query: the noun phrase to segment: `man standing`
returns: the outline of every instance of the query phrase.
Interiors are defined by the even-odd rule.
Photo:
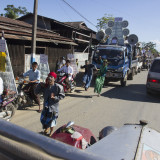
[[[89,61],[87,60],[86,59],[85,64],[84,66],[81,66],[81,68],[85,68],[85,72],[83,78],[83,85],[84,83],[83,87],[85,87],[86,92],[90,86],[91,81],[92,79],[93,73],[93,69],[96,69],[97,70],[96,66],[92,64],[89,64]]]
[[[31,69],[25,73],[23,73],[23,75],[24,77],[29,76],[29,82],[23,89],[25,90],[23,91],[29,93],[29,97],[32,101],[32,98],[35,102],[36,103],[38,104],[39,108],[38,112],[41,112],[40,104],[40,100],[39,96],[35,94],[34,90],[39,82],[40,82],[40,72],[41,71],[37,70],[38,66],[37,62],[33,62],[32,65],[32,69]]]
[[[70,86],[69,81],[71,81],[73,73],[73,69],[70,65],[70,61],[68,60],[66,61],[66,65],[59,69],[58,72],[64,71],[62,72],[66,73],[67,77],[66,79],[67,89],[70,89]]]
[[[50,128],[50,132],[49,136],[51,136],[53,134],[53,130],[56,125],[56,121],[58,117],[59,107],[59,100],[63,99],[65,96],[64,91],[62,86],[56,83],[55,84],[55,80],[57,76],[55,72],[50,72],[46,80],[46,84],[44,83],[40,83],[35,90],[35,93],[38,94],[42,92],[44,96],[44,105],[40,120],[43,126],[45,136],[48,132]]]

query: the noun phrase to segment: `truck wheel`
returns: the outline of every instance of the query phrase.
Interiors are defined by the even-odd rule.
[[[126,86],[127,80],[123,79],[121,81],[121,86],[124,87]]]
[[[133,72],[128,75],[128,80],[133,80]]]

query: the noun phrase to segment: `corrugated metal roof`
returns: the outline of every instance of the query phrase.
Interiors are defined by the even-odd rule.
[[[4,35],[11,38],[15,39],[17,38],[22,40],[31,40],[32,34],[32,25],[29,24],[18,20],[14,20],[9,18],[3,17],[0,16],[0,32],[4,31],[5,34]],[[74,40],[64,37],[60,36],[59,34],[54,32],[38,28],[37,29],[37,41],[41,41],[54,43],[56,40],[56,43],[69,44],[74,45],[78,45],[72,41]],[[15,38],[13,37],[17,37]]]

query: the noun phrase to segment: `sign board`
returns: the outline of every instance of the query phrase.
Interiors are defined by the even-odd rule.
[[[141,160],[159,160],[160,158],[160,152],[156,150],[145,144],[143,144],[143,148],[141,158]]]
[[[73,73],[75,76],[78,72],[78,68],[76,63],[76,59],[74,55],[75,54],[67,54],[67,59],[71,60],[70,61],[70,64],[73,68]]]
[[[121,17],[115,17],[115,22],[122,22],[123,18]]]
[[[35,55],[35,60],[38,64],[38,70],[39,70],[41,75],[40,77],[41,81],[45,82],[46,79],[50,71],[48,61],[48,56],[44,54],[39,54],[41,55]],[[25,57],[25,72],[29,70],[30,68],[31,55],[30,54],[26,54]],[[42,56],[43,55],[45,56]]]
[[[0,72],[5,72],[6,64],[6,53],[4,52],[0,52]]]
[[[40,54],[40,63],[45,64],[49,63],[48,62],[48,56],[44,54]]]
[[[5,52],[6,50],[6,41],[2,39],[0,39],[0,52]]]

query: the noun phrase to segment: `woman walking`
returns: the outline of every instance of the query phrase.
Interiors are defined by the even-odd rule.
[[[100,96],[101,91],[104,84],[106,74],[107,70],[107,60],[105,60],[104,59],[103,64],[98,72],[97,79],[96,77],[94,92],[98,93],[98,96]]]

